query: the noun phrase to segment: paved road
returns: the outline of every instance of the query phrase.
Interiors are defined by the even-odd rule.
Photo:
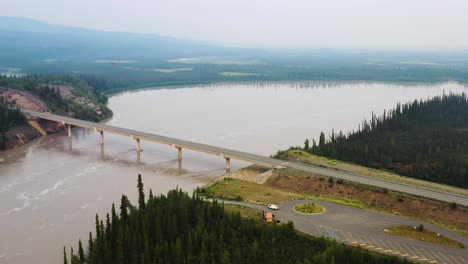
[[[468,263],[468,249],[456,249],[426,242],[392,235],[385,233],[383,229],[397,225],[405,225],[416,226],[422,223],[426,229],[433,231],[460,242],[468,246],[468,238],[439,226],[399,216],[380,213],[364,210],[323,201],[299,200],[282,203],[278,211],[270,211],[266,206],[237,202],[225,201],[225,203],[242,205],[248,207],[272,212],[279,221],[283,222],[292,221],[297,229],[302,232],[315,236],[324,236],[337,241],[352,245],[359,245],[364,248],[388,254],[404,257],[416,261],[431,263],[461,264]],[[323,205],[326,209],[324,213],[316,215],[305,215],[297,213],[292,210],[293,206],[300,203],[313,203]]]
[[[462,195],[406,184],[365,176],[353,173],[324,168],[315,166],[285,161],[255,154],[199,143],[133,130],[104,124],[91,122],[63,116],[23,109],[21,110],[26,114],[34,116],[39,118],[90,129],[118,134],[131,137],[138,139],[156,142],[173,146],[207,153],[227,158],[242,160],[256,164],[272,167],[287,167],[318,174],[322,175],[373,186],[410,194],[446,202],[454,202],[461,205],[468,206],[468,197]]]

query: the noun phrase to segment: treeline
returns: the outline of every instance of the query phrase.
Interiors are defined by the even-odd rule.
[[[6,136],[6,132],[11,128],[17,126],[25,124],[27,122],[25,117],[17,107],[16,105],[7,101],[6,98],[0,97],[0,130],[1,134],[0,139],[0,150],[5,149],[5,145],[7,140]]]
[[[145,87],[202,84],[219,82],[260,81],[353,81],[420,82],[444,82],[451,81],[468,82],[468,65],[466,61],[456,65],[450,62],[454,59],[460,59],[463,55],[446,54],[438,56],[426,54],[422,60],[421,54],[410,54],[406,53],[396,54],[373,53],[363,54],[340,52],[319,52],[306,54],[288,54],[251,55],[239,57],[231,56],[215,58],[210,57],[188,60],[183,63],[172,62],[165,59],[147,58],[129,58],[132,63],[115,61],[97,63],[92,61],[84,60],[79,63],[59,60],[52,63],[46,63],[42,62],[16,66],[22,68],[27,72],[31,72],[47,74],[60,72],[70,74],[85,80],[90,85],[108,93]],[[403,63],[410,61],[431,61],[435,64]],[[226,72],[241,73],[232,75],[222,74]],[[374,61],[368,58],[381,58]],[[174,71],[157,71],[170,69]],[[182,68],[186,70],[176,70]]]
[[[66,115],[73,113],[76,118],[92,121],[98,121],[112,116],[112,111],[105,105],[107,101],[107,96],[95,88],[90,86],[84,81],[73,76],[65,75],[29,75],[31,76],[20,77],[20,78],[0,76],[0,87],[13,88],[15,89],[28,91],[37,96],[46,104],[50,111],[57,114]],[[56,85],[67,85],[73,87],[72,91],[75,95],[85,97],[91,102],[99,107],[102,113],[98,113],[93,108],[68,99],[64,99],[61,95]]]
[[[282,224],[267,224],[250,219],[241,218],[239,213],[234,214],[225,212],[223,203],[205,201],[196,190],[191,197],[179,189],[169,191],[167,195],[155,196],[149,190],[149,198],[145,199],[141,174],[138,178],[138,206],[133,206],[126,196],[122,196],[119,214],[113,204],[111,213],[106,215],[105,219],[100,219],[96,214],[95,225],[95,237],[90,232],[86,251],[80,240],[77,251],[64,251],[64,263],[232,263],[327,263],[407,263],[407,261],[394,257],[369,252],[359,247],[352,247],[322,238],[316,238],[297,234],[292,223]]]
[[[144,87],[149,87],[203,84],[221,82],[296,81],[307,81],[311,80],[322,81],[363,81],[416,82],[444,82],[448,80],[455,80],[464,81],[468,80],[467,74],[459,70],[443,68],[425,67],[413,65],[403,67],[397,64],[390,64],[380,67],[376,67],[372,65],[363,65],[362,61],[354,61],[343,63],[330,63],[323,60],[324,64],[309,66],[286,66],[283,61],[273,63],[244,65],[207,63],[191,64],[182,64],[168,63],[155,66],[148,63],[135,64],[133,68],[121,66],[107,66],[106,70],[100,68],[93,71],[82,69],[81,72],[92,72],[94,75],[81,74],[77,76],[84,79],[89,83],[103,91],[109,93]],[[191,70],[167,73],[150,70],[158,67],[167,69],[174,68],[191,68]],[[245,73],[240,75],[222,75],[223,72]]]
[[[304,150],[313,154],[352,162],[380,169],[387,169],[408,176],[461,187],[468,188],[468,96],[464,94],[446,94],[427,100],[416,101],[404,104],[399,104],[393,109],[378,117],[373,115],[370,121],[364,120],[358,130],[345,135],[341,132],[337,134],[332,133],[327,140],[322,132],[318,143],[313,140],[311,145],[307,139]]]

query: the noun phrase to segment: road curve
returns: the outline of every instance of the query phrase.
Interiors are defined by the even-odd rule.
[[[457,264],[468,263],[468,248],[452,248],[441,245],[388,234],[383,230],[390,227],[402,225],[409,226],[417,226],[423,223],[425,228],[468,246],[468,238],[445,228],[429,223],[405,217],[371,211],[324,201],[308,200],[294,200],[280,204],[279,210],[273,211],[263,205],[220,200],[226,204],[238,205],[264,211],[272,212],[277,220],[283,222],[292,221],[296,229],[307,234],[318,237],[322,236],[351,245],[359,245],[364,248],[382,253],[403,257],[421,263],[436,263]],[[303,203],[316,203],[327,209],[324,213],[313,215],[307,215],[294,212],[292,207]]]
[[[93,129],[97,131],[102,131],[121,135],[143,140],[151,141],[168,145],[207,153],[227,158],[236,159],[260,165],[276,168],[286,167],[344,180],[377,187],[432,199],[450,203],[454,202],[460,205],[468,206],[468,197],[461,195],[413,185],[366,176],[348,172],[335,170],[316,166],[284,161],[264,156],[240,151],[199,143],[159,135],[98,123],[42,112],[25,109],[21,109],[23,113],[42,119],[58,122],[64,124]]]

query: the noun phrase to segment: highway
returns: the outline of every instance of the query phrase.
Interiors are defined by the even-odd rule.
[[[173,147],[192,150],[211,154],[230,159],[235,159],[274,168],[291,168],[304,171],[366,185],[377,187],[432,199],[451,203],[452,202],[468,207],[468,197],[461,195],[408,184],[385,180],[362,175],[315,166],[280,160],[260,155],[235,150],[199,143],[159,135],[98,123],[86,121],[44,112],[22,109],[23,113],[42,119],[58,122],[66,125],[70,125],[131,137],[131,138],[155,142],[168,145]]]

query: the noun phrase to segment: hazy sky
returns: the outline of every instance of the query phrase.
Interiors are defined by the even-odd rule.
[[[245,47],[318,48],[326,47],[330,48],[425,49],[468,49],[468,0],[235,0],[53,0],[0,0],[0,15],[30,17],[52,23],[118,31],[154,33]]]

